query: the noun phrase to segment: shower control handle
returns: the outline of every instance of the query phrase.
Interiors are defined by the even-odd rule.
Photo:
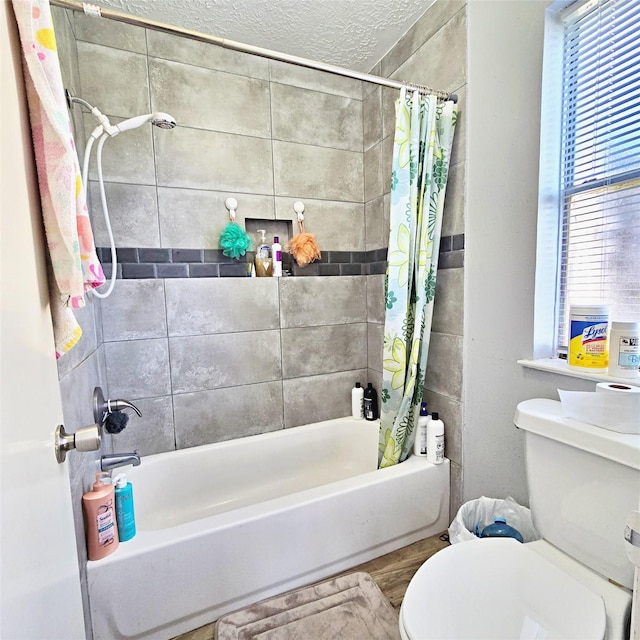
[[[110,400],[112,399],[105,399],[101,387],[95,387],[93,395],[93,412],[94,420],[101,425],[105,419],[107,414],[116,411],[121,411],[124,409],[132,409],[140,418],[142,415],[140,411],[133,403],[126,400],[120,399]]]

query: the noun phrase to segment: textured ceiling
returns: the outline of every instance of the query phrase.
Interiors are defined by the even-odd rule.
[[[121,11],[236,41],[365,72],[369,71],[374,65],[427,9],[435,0],[98,0],[98,4]]]

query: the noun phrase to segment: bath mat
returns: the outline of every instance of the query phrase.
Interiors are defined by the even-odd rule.
[[[368,573],[358,572],[284,594],[258,603],[220,618],[216,625],[216,640],[396,640],[400,639],[398,615]]]

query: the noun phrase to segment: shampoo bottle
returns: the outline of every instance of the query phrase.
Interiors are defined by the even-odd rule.
[[[127,482],[126,475],[122,473],[117,475],[112,479],[115,486],[115,501],[116,519],[118,528],[119,538],[121,542],[127,541],[133,538],[136,534],[136,530],[133,493],[131,482]]]
[[[439,418],[438,412],[433,412],[427,426],[427,461],[436,464],[441,464],[444,460],[444,424]]]
[[[282,248],[279,242],[279,237],[275,235],[273,244],[271,248],[273,267],[273,277],[282,277]]]
[[[366,391],[364,389],[363,400],[364,416],[366,420],[372,421],[378,419],[378,399],[376,390],[373,388],[372,383],[368,383]]]
[[[91,490],[83,495],[82,501],[87,537],[88,560],[100,560],[115,551],[119,545],[119,541],[114,504],[114,486],[102,482],[103,477],[108,477],[108,473],[98,471],[95,475],[95,481]]]
[[[356,382],[355,386],[352,390],[351,394],[352,408],[352,417],[358,419],[364,419],[364,410],[363,406],[364,390],[361,386],[360,382]]]
[[[428,415],[426,402],[422,402],[420,408],[420,414],[417,423],[413,453],[417,456],[427,456],[427,426],[430,419]]]

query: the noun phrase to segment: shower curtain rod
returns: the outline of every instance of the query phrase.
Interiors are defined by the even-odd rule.
[[[180,36],[237,51],[334,74],[397,89],[405,88],[423,93],[435,95],[439,98],[457,103],[457,95],[448,92],[406,82],[389,79],[374,75],[346,69],[338,66],[246,44],[230,40],[136,16],[122,12],[75,0],[50,0],[51,5],[82,12],[89,16],[106,18],[132,25]]]

